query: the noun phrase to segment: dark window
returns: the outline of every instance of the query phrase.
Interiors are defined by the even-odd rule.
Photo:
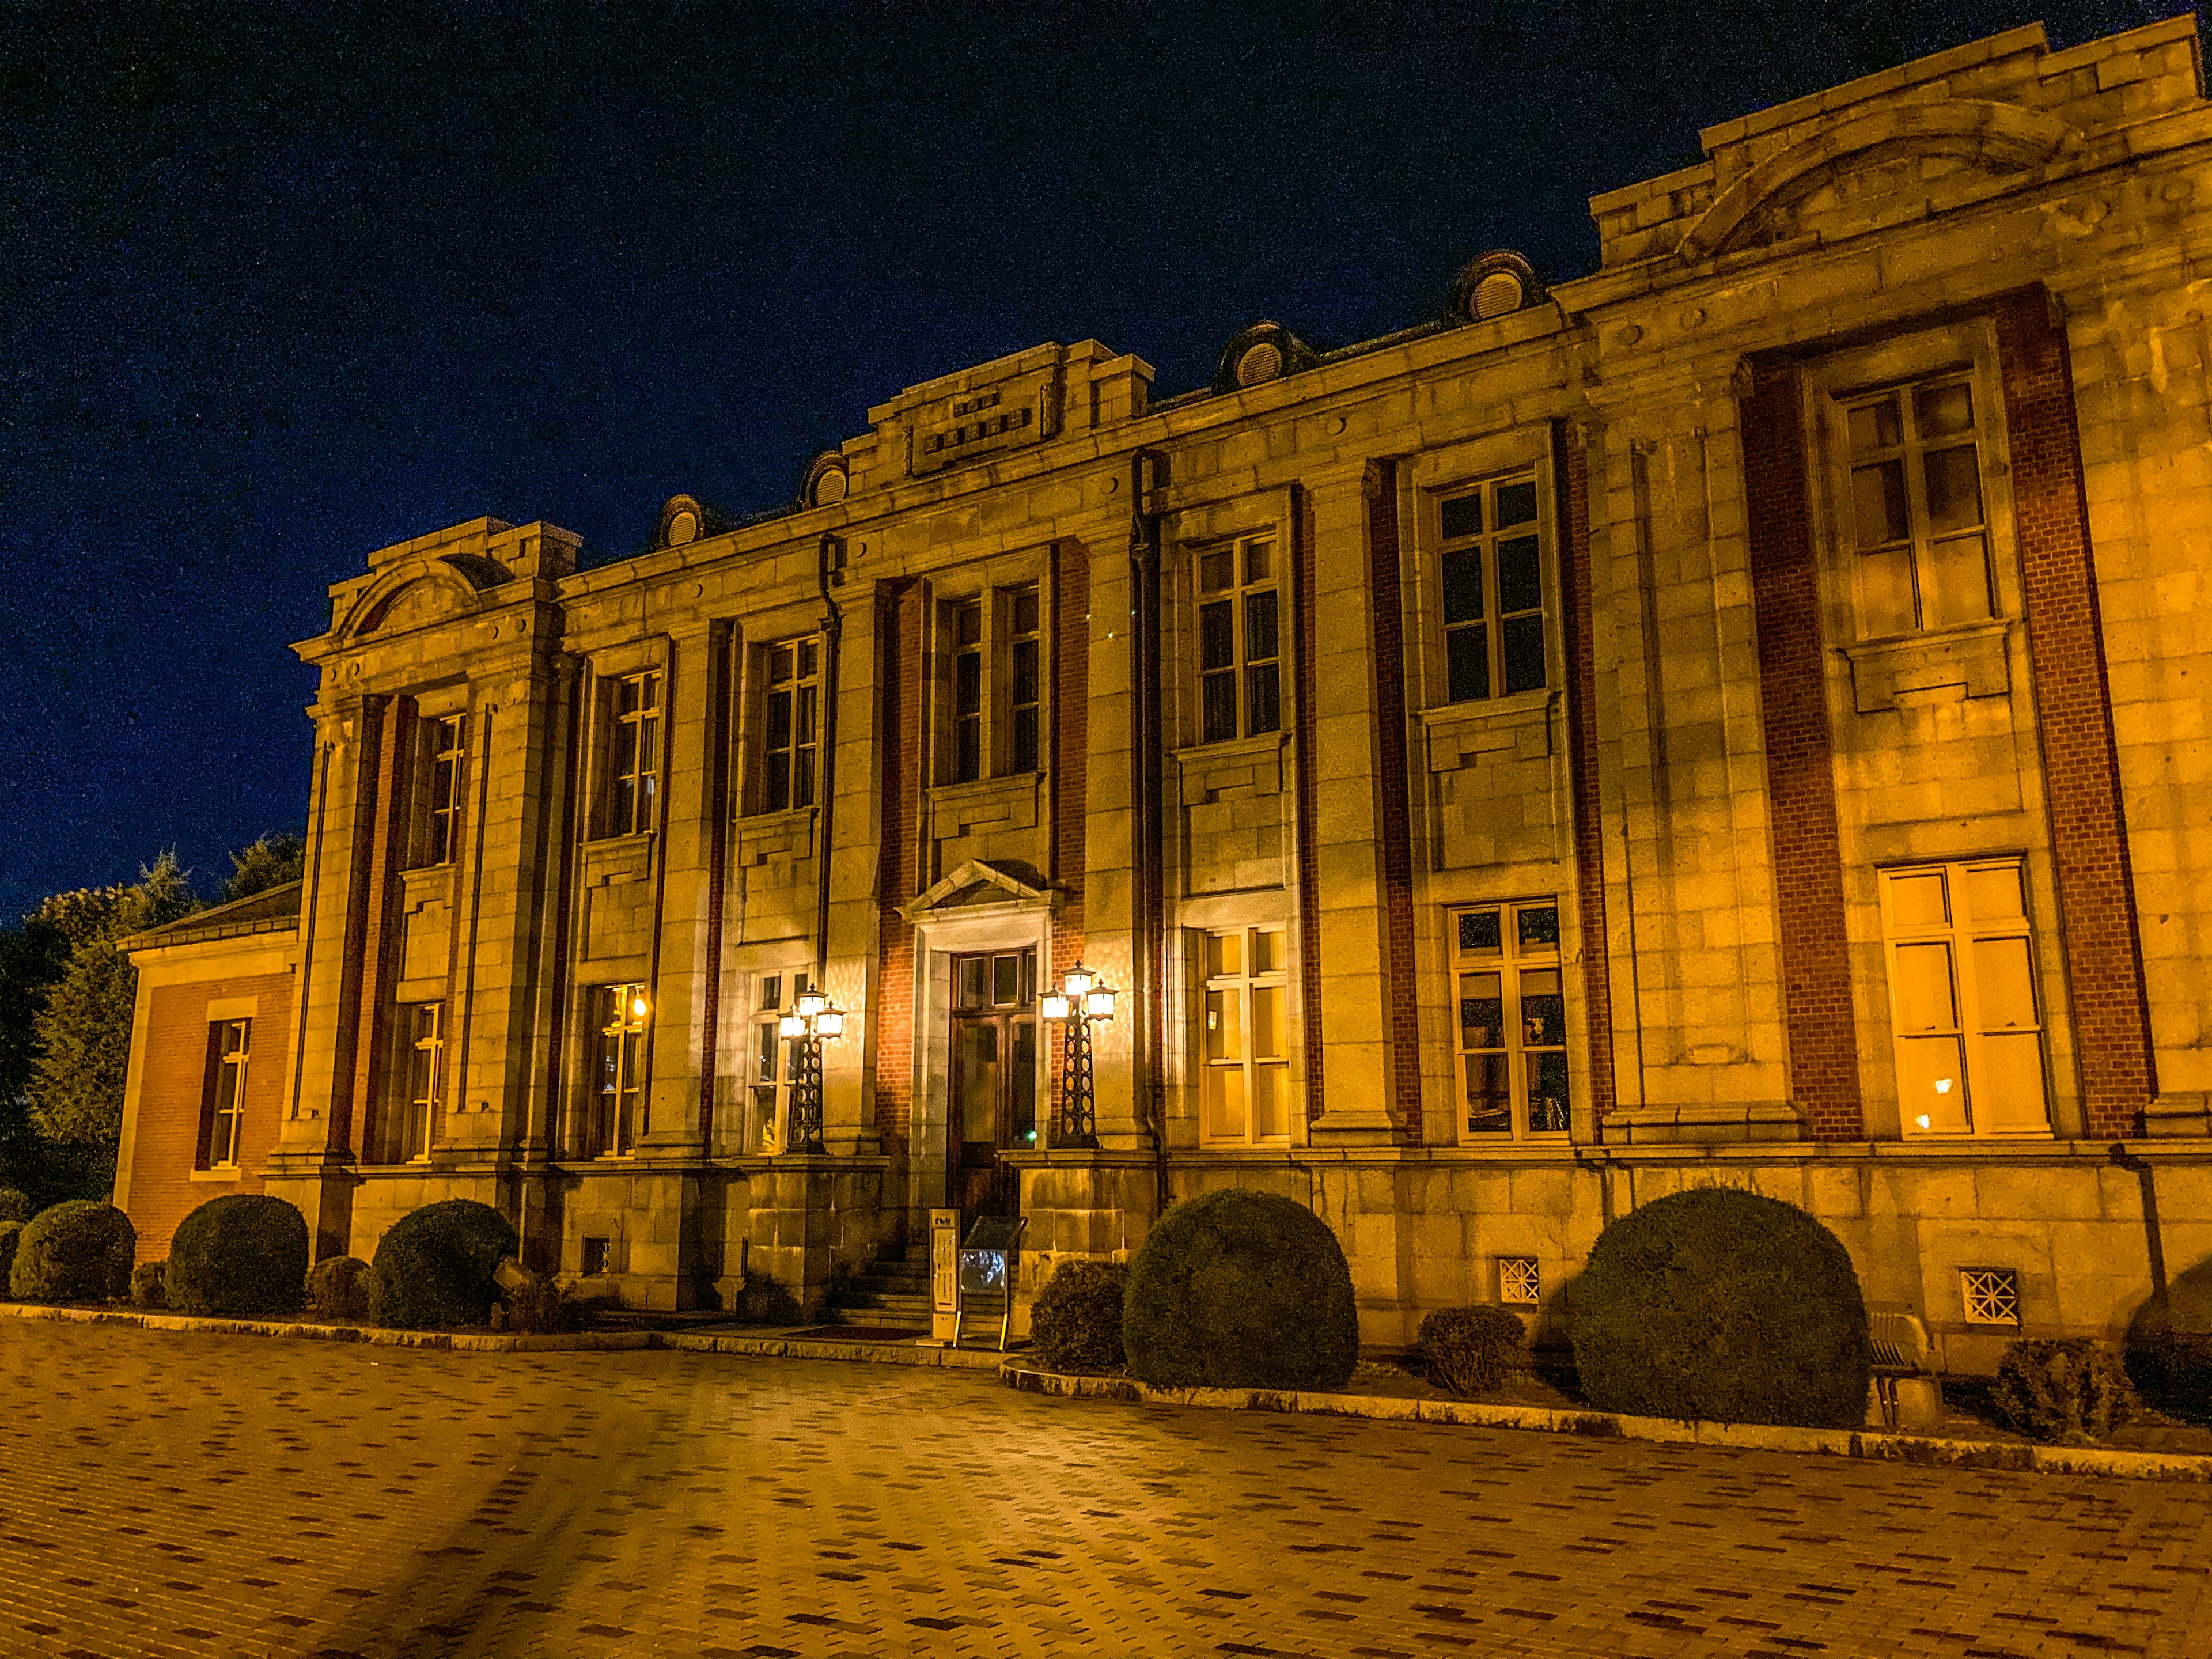
[[[1541,689],[1548,679],[1543,574],[1535,480],[1524,477],[1481,485],[1440,501],[1442,609],[1446,653],[1446,696],[1451,702],[1475,701]]]
[[[1270,538],[1255,538],[1202,554],[1198,560],[1198,653],[1200,741],[1210,743],[1281,730],[1279,592]]]
[[[772,646],[764,652],[767,687],[763,714],[763,759],[761,798],[762,810],[774,812],[814,804],[817,708],[820,684],[819,641],[811,638]]]

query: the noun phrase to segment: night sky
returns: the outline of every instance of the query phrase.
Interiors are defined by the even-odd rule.
[[[866,409],[914,383],[1046,340],[1097,339],[1153,362],[1161,396],[1209,380],[1219,348],[1243,325],[1272,316],[1325,348],[1436,315],[1454,267],[1492,246],[1517,247],[1553,280],[1595,267],[1587,197],[1697,160],[1698,127],[2029,21],[2033,0],[1880,5],[1170,5],[395,6],[82,2],[9,7],[0,22],[0,921],[58,889],[124,878],[171,845],[210,895],[228,870],[225,848],[305,823],[312,677],[287,647],[325,624],[325,589],[382,545],[469,518],[549,519],[584,536],[587,564],[635,553],[678,489],[741,514],[788,500],[811,454],[866,428]],[[2174,3],[2042,5],[2058,47],[2172,15]]]

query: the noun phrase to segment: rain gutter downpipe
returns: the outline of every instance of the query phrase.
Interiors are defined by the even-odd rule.
[[[820,623],[824,639],[818,832],[816,847],[817,869],[815,939],[815,988],[821,991],[826,980],[834,818],[836,750],[842,611],[830,594],[830,578],[841,542],[835,534],[824,531],[817,544],[817,586],[825,610]]]
[[[1161,515],[1147,509],[1146,484],[1148,462],[1155,486],[1164,480],[1166,456],[1160,451],[1140,447],[1131,453],[1131,580],[1132,793],[1138,819],[1133,840],[1134,910],[1132,919],[1132,1002],[1138,1018],[1132,1042],[1133,1085],[1154,1155],[1157,1205],[1164,1212],[1170,1197],[1164,1121],[1164,979],[1161,958],[1162,824],[1159,774],[1161,719],[1158,690]]]

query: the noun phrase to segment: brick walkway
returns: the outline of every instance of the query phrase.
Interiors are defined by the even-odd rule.
[[[1037,1400],[971,1374],[658,1352],[489,1356],[7,1322],[0,1326],[0,1387],[9,1405],[0,1473],[0,1653],[80,1656],[645,1656],[1015,1655],[1606,1656],[1606,1659],[2147,1655],[2200,1659],[2212,1650],[2212,1488],[1936,1469],[1438,1427]]]

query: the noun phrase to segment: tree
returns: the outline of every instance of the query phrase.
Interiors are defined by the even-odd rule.
[[[300,836],[286,833],[265,834],[246,848],[229,854],[234,870],[223,886],[222,901],[228,903],[301,878],[304,872],[305,842]]]
[[[31,1118],[41,1135],[80,1158],[85,1152],[112,1160],[121,1123],[135,1001],[136,970],[117,945],[118,939],[177,919],[201,907],[172,853],[164,852],[134,887],[87,890],[48,900],[40,911],[72,940],[64,969],[46,996],[34,1023],[36,1049],[28,1092]]]

